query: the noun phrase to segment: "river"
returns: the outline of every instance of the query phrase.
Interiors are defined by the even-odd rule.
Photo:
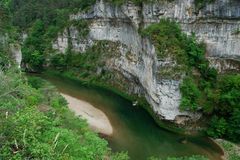
[[[110,148],[114,151],[127,151],[132,160],[144,160],[151,156],[163,158],[176,156],[180,156],[203,155],[212,160],[220,160],[221,155],[222,153],[219,147],[206,137],[190,136],[186,137],[188,143],[184,144],[179,141],[186,136],[168,131],[158,126],[150,115],[143,109],[139,107],[134,107],[130,101],[106,89],[95,87],[88,87],[81,84],[80,82],[57,76],[51,75],[45,75],[41,77],[53,84],[60,92],[76,98],[87,102],[104,112],[111,122],[113,129],[113,134],[110,136],[103,136],[108,142]]]

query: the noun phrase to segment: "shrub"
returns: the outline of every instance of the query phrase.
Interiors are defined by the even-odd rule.
[[[210,123],[210,127],[207,131],[207,134],[212,137],[216,138],[220,138],[220,137],[224,136],[227,130],[227,123],[225,119],[221,117],[221,118],[216,117],[218,116],[213,116]]]
[[[195,0],[194,2],[196,7],[198,10],[202,8],[208,4],[211,3],[215,2],[215,0]]]
[[[38,89],[42,88],[45,83],[45,81],[43,79],[36,77],[29,76],[28,79],[28,84],[33,88]]]
[[[180,27],[177,23],[170,20],[163,19],[157,24],[151,25],[142,31],[142,35],[150,38],[154,44],[157,50],[157,57],[161,59],[170,58],[176,62],[176,66],[183,66],[177,69],[174,67],[166,67],[172,71],[166,73],[173,74],[165,78],[173,78],[175,74],[174,71],[180,73],[180,77],[186,75],[180,86],[182,97],[180,105],[180,109],[194,112],[201,111],[209,116],[213,116],[211,122],[207,131],[208,135],[215,137],[227,137],[231,139],[239,140],[239,126],[235,125],[239,122],[239,117],[234,112],[238,112],[240,105],[240,74],[232,74],[218,75],[217,71],[209,66],[209,62],[205,57],[205,45],[196,41],[195,35],[188,36],[181,31]],[[196,0],[196,3],[204,3],[208,1]],[[161,78],[165,72],[159,71]],[[225,125],[231,126],[230,128]],[[162,71],[164,68],[160,68]]]
[[[197,103],[201,95],[201,91],[198,88],[198,87],[192,78],[188,77],[186,77],[181,85],[180,89],[183,97],[181,101],[180,108],[183,110],[197,111],[199,107]]]
[[[55,54],[55,55],[51,57],[50,62],[51,66],[59,70],[60,71],[62,71],[66,69],[68,64],[67,61],[67,56],[63,54]]]

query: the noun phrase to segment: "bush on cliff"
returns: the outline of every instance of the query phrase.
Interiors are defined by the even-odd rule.
[[[240,117],[235,113],[239,113],[240,107],[240,74],[228,74],[218,75],[216,70],[210,67],[208,61],[205,57],[205,45],[196,41],[195,36],[188,36],[181,31],[180,27],[177,23],[170,20],[163,19],[157,24],[151,25],[142,31],[143,35],[149,37],[153,42],[157,49],[157,56],[162,59],[170,57],[178,64],[185,67],[182,67],[181,76],[185,75],[180,88],[182,95],[180,109],[194,112],[201,111],[208,117],[210,117],[209,126],[207,131],[208,135],[218,138],[224,137],[232,140],[239,141],[240,139],[240,126],[236,124],[240,121]],[[163,75],[161,75],[164,80]]]

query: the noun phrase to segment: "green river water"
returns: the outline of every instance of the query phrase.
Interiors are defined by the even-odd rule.
[[[109,137],[103,137],[109,142],[109,146],[114,151],[127,151],[132,160],[144,160],[148,157],[153,156],[164,158],[171,156],[180,156],[203,155],[212,160],[219,160],[222,153],[219,147],[207,138],[203,137],[192,136],[187,137],[187,143],[183,144],[180,142],[185,136],[165,130],[157,125],[153,119],[144,109],[133,106],[131,101],[127,100],[120,96],[108,90],[97,87],[89,87],[83,86],[80,82],[57,76],[45,75],[41,77],[50,82],[61,92],[88,102],[105,113],[109,119],[113,127],[114,131],[113,135]]]

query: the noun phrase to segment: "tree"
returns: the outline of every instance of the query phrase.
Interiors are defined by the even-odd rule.
[[[45,61],[44,54],[45,47],[44,44],[44,32],[45,34],[44,26],[43,22],[41,20],[37,20],[33,26],[30,34],[26,40],[23,47],[23,62],[28,70],[31,71],[42,71],[44,62]]]
[[[201,93],[193,79],[189,77],[186,77],[183,81],[180,87],[181,93],[183,94],[183,98],[182,98],[180,106],[182,110],[184,110],[197,111],[199,107],[197,102],[201,95]]]
[[[213,116],[213,118],[211,120],[210,125],[207,131],[207,134],[212,137],[217,138],[219,138],[225,135],[226,134],[228,125],[226,121],[223,117],[219,118],[217,116]]]
[[[239,141],[240,139],[240,108],[236,108],[232,113],[232,116],[230,117],[228,131],[228,135],[229,139],[231,139],[235,141]]]

